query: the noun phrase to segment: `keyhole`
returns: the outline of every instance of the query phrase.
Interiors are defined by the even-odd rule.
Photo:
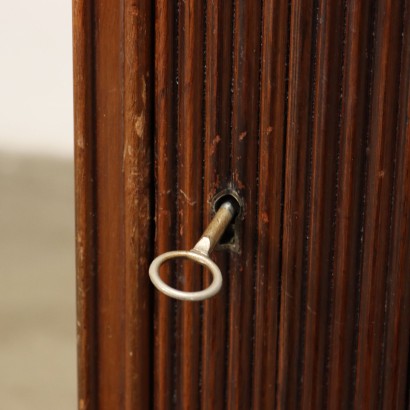
[[[214,197],[212,202],[213,204],[212,209],[214,214],[216,213],[220,206],[224,203],[228,201],[234,206],[236,213],[235,217],[225,231],[220,240],[216,248],[217,250],[228,249],[237,252],[239,251],[238,235],[240,227],[240,222],[242,218],[243,213],[243,209],[242,200],[236,192],[232,190],[224,190],[218,194]]]

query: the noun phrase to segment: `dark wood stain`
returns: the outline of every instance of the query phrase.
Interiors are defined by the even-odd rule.
[[[363,256],[361,278],[360,319],[359,317],[355,399],[354,403],[357,408],[377,408],[380,401],[380,376],[383,372],[385,347],[384,339],[385,315],[388,262],[388,256],[390,251],[391,233],[392,204],[397,136],[397,118],[400,69],[401,32],[403,28],[401,22],[403,10],[401,2],[378,2],[375,26],[374,72],[369,123],[367,180],[363,245]]]
[[[287,73],[288,15],[288,5],[284,2],[271,0],[263,3],[263,21],[261,65],[259,144],[259,175],[258,198],[256,267],[255,276],[256,295],[255,296],[253,388],[253,408],[270,409],[275,401],[277,384],[277,358],[278,322],[280,299],[281,241],[282,219],[283,183],[284,176],[283,171],[286,124],[284,118],[286,114]]]
[[[124,123],[123,169],[124,181],[124,217],[125,313],[124,333],[125,349],[125,408],[137,408],[140,403],[151,403],[153,366],[150,357],[151,352],[152,304],[152,290],[146,273],[154,253],[151,245],[154,229],[153,219],[154,213],[153,198],[154,194],[153,155],[152,141],[154,128],[153,124],[154,82],[153,74],[154,33],[150,23],[154,14],[150,1],[125,1],[124,6],[124,55],[128,57],[124,58]],[[146,360],[141,360],[142,352],[146,352]]]
[[[231,136],[230,131],[231,96],[232,50],[232,22],[233,4],[219,0],[212,2],[206,2],[205,60],[204,117],[204,168],[203,215],[204,227],[211,220],[211,202],[216,193],[226,188],[229,181]],[[225,318],[228,304],[227,299],[229,284],[226,279],[223,288],[217,296],[203,303],[202,324],[201,388],[200,407],[209,410],[223,409],[225,402],[225,383],[227,371],[223,364],[226,360],[227,332],[227,322]],[[226,272],[229,266],[228,255],[224,252],[216,252],[216,260],[221,269]],[[204,287],[209,284],[209,277],[205,275],[203,283]]]
[[[95,303],[96,297],[96,243],[95,232],[96,228],[94,187],[95,159],[94,151],[95,139],[93,120],[94,116],[94,81],[92,69],[93,65],[92,19],[93,9],[91,5],[83,1],[75,1],[73,5],[73,30],[75,39],[73,43],[74,75],[74,90],[75,162],[76,219],[77,313],[77,323],[78,381],[78,405],[79,409],[97,408],[97,366],[98,360],[96,335],[98,329]]]
[[[231,154],[231,180],[234,187],[243,198],[245,203],[243,227],[239,240],[242,250],[241,254],[231,256],[229,274],[230,283],[228,329],[228,341],[229,345],[227,371],[227,408],[251,408],[252,371],[253,313],[254,304],[255,266],[256,243],[255,236],[257,201],[257,189],[256,178],[258,167],[258,148],[259,120],[258,109],[259,105],[261,17],[262,18],[260,3],[250,1],[236,1],[234,5],[233,38],[233,56]]]
[[[195,1],[73,0],[75,128],[79,409],[341,409],[410,409],[410,24],[409,0],[335,0]],[[244,198],[244,216],[238,223],[239,252],[217,251],[214,256],[224,275],[223,290],[214,298],[202,303],[173,301],[154,290],[148,279],[148,265],[155,255],[177,248],[190,249],[212,216],[212,197],[228,187]],[[210,276],[184,263],[165,265],[161,277],[183,290],[209,285]]]
[[[178,74],[178,103],[177,108],[178,128],[177,151],[178,163],[177,176],[177,185],[172,189],[177,191],[178,222],[177,227],[177,245],[179,249],[191,249],[200,236],[202,228],[202,207],[196,204],[202,203],[203,146],[203,59],[204,37],[203,27],[204,17],[204,8],[201,2],[193,0],[179,2],[178,11]],[[199,402],[200,358],[200,304],[177,301],[176,351],[178,362],[178,372],[175,376],[177,385],[176,408],[196,408]],[[177,283],[181,289],[190,290],[199,288],[201,270],[198,265],[178,265],[179,270]]]
[[[173,56],[175,52],[174,34],[175,30],[175,7],[173,2],[164,1],[155,3],[155,74],[155,116],[163,119],[155,123],[155,191],[156,220],[155,253],[159,254],[176,247],[175,236],[171,231],[176,221],[176,194],[175,189],[176,179],[175,174],[176,160],[176,119],[173,112],[173,108],[176,100],[175,89],[175,64],[173,64]],[[165,409],[172,402],[173,390],[174,345],[172,343],[173,307],[173,301],[156,291],[155,295],[154,328],[154,382],[153,389],[157,393],[153,395],[154,409]],[[171,275],[169,265],[165,265],[162,275],[165,280],[170,281]],[[159,235],[158,232],[169,232],[169,235]]]
[[[361,210],[363,190],[365,181],[366,135],[367,128],[366,119],[368,102],[367,98],[369,85],[368,73],[370,62],[368,43],[368,30],[370,14],[370,2],[357,1],[346,5],[345,47],[343,64],[344,68],[340,125],[339,162],[338,168],[335,234],[333,269],[333,282],[331,290],[329,357],[327,404],[332,409],[345,409],[350,407],[355,388],[351,382],[355,348],[355,323],[354,319],[357,306],[356,278],[358,277],[361,242]]]
[[[313,25],[316,21],[314,6],[311,1],[297,1],[291,4],[290,15],[288,87],[287,106],[286,151],[284,155],[285,166],[282,253],[281,288],[281,299],[279,323],[278,358],[278,373],[276,403],[276,408],[296,408],[299,399],[298,394],[300,376],[298,375],[301,358],[301,350],[303,323],[302,289],[304,280],[305,225],[306,213],[307,179],[310,173],[309,166],[309,155],[311,149],[308,144],[311,140],[310,134],[313,85],[311,81],[314,65],[311,60],[314,40],[314,30]]]

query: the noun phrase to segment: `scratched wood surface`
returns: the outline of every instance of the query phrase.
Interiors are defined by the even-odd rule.
[[[79,409],[384,409],[410,409],[410,0],[263,0],[174,0],[73,0],[75,128],[77,281]],[[224,277],[223,289],[215,298],[202,303],[174,301],[154,290],[148,279],[148,266],[154,255],[177,248],[190,249],[212,216],[212,197],[227,188],[237,191],[244,203],[243,217],[236,224],[240,252],[224,250],[214,253]],[[192,265],[181,263],[165,267],[162,277],[182,289],[198,289],[211,279]]]

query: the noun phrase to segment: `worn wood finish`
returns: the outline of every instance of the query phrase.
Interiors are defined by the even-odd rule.
[[[324,397],[323,392],[326,380],[327,332],[331,276],[333,253],[334,226],[331,222],[335,212],[337,151],[339,139],[340,95],[341,89],[340,84],[342,64],[343,24],[343,3],[339,1],[319,3],[316,16],[320,22],[316,30],[316,44],[313,53],[315,59],[313,92],[310,159],[308,181],[306,234],[309,239],[306,244],[305,269],[306,281],[304,292],[304,335],[302,359],[303,373],[303,387],[301,395],[301,407],[307,409],[324,407]]]
[[[410,336],[410,1],[406,0],[344,0],[329,2],[323,0],[195,1],[74,0],[75,121],[79,390],[79,409],[325,409],[410,409],[409,349]],[[212,197],[227,187],[236,191],[244,200],[244,215],[237,223],[240,250],[214,252],[225,278],[222,292],[205,303],[175,302],[153,290],[148,279],[148,265],[154,255],[176,248],[191,248],[212,216]],[[185,263],[167,264],[161,272],[165,280],[180,288],[192,289],[209,284],[209,276]]]
[[[387,303],[386,294],[389,278],[385,271],[389,269],[388,256],[391,251],[391,224],[394,187],[395,164],[397,137],[397,119],[400,71],[400,60],[403,24],[403,3],[399,2],[379,1],[377,6],[375,19],[374,74],[370,99],[368,146],[368,154],[366,197],[364,207],[365,216],[364,223],[364,238],[361,283],[361,292],[358,323],[358,339],[356,363],[356,391],[354,404],[358,408],[376,408],[380,401],[378,392],[381,387],[381,376],[384,370],[386,311],[385,307]]]
[[[229,276],[230,285],[228,327],[228,358],[227,379],[229,388],[227,390],[227,408],[236,408],[240,406],[251,408],[252,371],[253,353],[252,355],[254,294],[255,284],[255,263],[256,245],[255,236],[257,224],[256,218],[257,202],[257,186],[259,117],[258,113],[259,101],[259,86],[261,22],[261,8],[259,2],[247,1],[234,1],[233,30],[233,69],[232,79],[231,180],[234,188],[239,192],[245,203],[244,218],[239,238],[242,253],[232,255]]]
[[[232,33],[232,22],[233,4],[218,0],[214,2],[207,2],[206,17],[205,60],[207,70],[205,70],[205,91],[204,146],[204,213],[203,218],[205,227],[210,221],[212,199],[220,190],[225,189],[230,180],[230,155],[231,137],[230,133],[231,113]],[[200,404],[202,409],[211,410],[224,408],[225,398],[225,390],[226,368],[220,365],[225,359],[227,342],[227,323],[226,319],[228,286],[226,284],[217,296],[203,303],[203,309],[201,373],[201,390]],[[223,271],[227,271],[229,262],[227,253],[216,253],[216,261]],[[209,285],[210,279],[205,275],[203,286]]]
[[[389,266],[392,274],[388,277],[388,300],[385,336],[384,371],[382,375],[383,385],[383,409],[400,409],[406,394],[410,406],[408,377],[410,317],[407,313],[410,305],[409,267],[410,263],[409,221],[410,217],[410,123],[410,78],[408,74],[410,70],[410,15],[407,2],[403,24],[405,33],[401,55],[401,74],[399,88],[399,93],[397,125],[397,149],[394,194],[394,206],[392,210],[391,245],[389,258]]]
[[[277,385],[277,346],[280,298],[281,245],[282,233],[283,177],[286,124],[287,66],[287,56],[289,9],[287,2],[272,0],[263,3],[263,25],[261,59],[260,116],[259,133],[259,173],[257,226],[258,230],[255,287],[255,331],[253,377],[253,408],[270,409],[275,401]]]
[[[286,130],[285,175],[283,213],[283,226],[280,313],[279,321],[277,383],[276,408],[295,408],[300,401],[301,344],[304,326],[304,309],[302,295],[304,289],[307,209],[306,211],[307,179],[311,172],[309,168],[311,113],[313,103],[312,90],[314,85],[313,77],[316,32],[312,26],[317,19],[313,1],[295,1],[290,9],[288,80]]]
[[[203,146],[203,97],[204,91],[203,64],[204,42],[204,4],[195,0],[189,0],[178,3],[178,40],[177,44],[178,50],[177,58],[178,66],[178,94],[177,115],[178,121],[177,156],[178,160],[177,173],[177,205],[178,209],[177,228],[177,243],[178,249],[191,249],[200,236],[202,229],[202,206],[197,206],[198,202],[202,204]],[[178,363],[178,372],[175,376],[177,385],[176,408],[193,408],[198,406],[199,400],[200,360],[200,304],[179,302],[176,305],[177,325],[176,332],[177,338],[176,351]],[[189,290],[198,289],[201,280],[200,275],[201,270],[198,265],[178,264],[179,272],[177,282],[179,288]]]
[[[349,4],[345,11],[346,26],[345,30],[344,73],[342,87],[340,122],[339,162],[337,180],[339,186],[336,205],[337,218],[335,227],[333,277],[330,290],[330,314],[332,319],[330,323],[331,336],[329,350],[329,377],[327,399],[329,408],[344,409],[350,406],[354,392],[354,384],[352,383],[355,345],[355,321],[351,319],[357,314],[359,269],[362,236],[357,234],[361,228],[365,170],[364,166],[366,145],[368,100],[368,91],[370,83],[370,57],[371,39],[368,29],[371,11],[370,2],[358,1]]]
[[[149,375],[151,371],[150,354],[152,324],[150,309],[150,288],[146,274],[153,251],[153,206],[153,170],[151,152],[153,131],[152,112],[153,30],[150,30],[152,17],[150,2],[93,2],[73,1],[74,28],[75,96],[77,225],[79,365],[79,408],[135,408],[141,401],[149,405],[152,395]]]
[[[176,14],[176,8],[174,2],[157,0],[155,7],[155,115],[161,117],[162,121],[155,122],[155,194],[156,218],[155,253],[159,254],[176,248],[176,234],[174,226],[176,222],[176,199],[177,195],[175,191],[176,179],[176,117],[173,112],[176,102],[176,63],[173,57],[176,52],[176,26],[175,22]],[[175,365],[174,356],[175,345],[172,340],[174,321],[174,301],[164,295],[155,292],[154,337],[154,385],[156,394],[154,396],[154,409],[164,409],[173,402],[174,380],[174,370]],[[165,265],[162,273],[164,280],[171,281],[170,265]],[[168,231],[168,235],[160,235],[159,232]]]
[[[92,18],[93,10],[91,5],[81,1],[73,2],[73,24],[74,40],[73,44],[74,72],[74,101],[75,150],[76,236],[77,329],[78,375],[78,409],[97,408],[97,365],[98,361],[96,335],[98,326],[96,320],[96,237],[95,200],[93,179],[95,171],[94,144],[95,146],[93,121],[94,103],[93,93],[94,93],[92,68],[93,56],[92,27]]]
[[[146,272],[154,254],[152,244],[154,229],[153,217],[154,177],[153,172],[154,166],[152,141],[154,133],[153,118],[153,105],[154,101],[153,90],[154,80],[153,76],[154,32],[151,22],[155,14],[150,1],[141,1],[135,2],[128,0],[124,2],[124,90],[123,127],[124,139],[123,151],[124,199],[124,238],[125,312],[124,316],[125,364],[125,408],[137,408],[141,402],[151,405],[151,397],[153,366],[147,355],[143,360],[143,352],[151,355],[152,303],[152,290]]]

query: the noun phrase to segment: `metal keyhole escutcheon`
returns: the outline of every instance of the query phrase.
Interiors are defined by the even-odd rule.
[[[179,250],[167,252],[160,255],[154,259],[149,268],[149,275],[152,282],[157,289],[168,296],[180,300],[199,301],[207,299],[218,293],[222,285],[222,275],[218,266],[211,260],[210,255],[225,231],[235,216],[236,212],[235,208],[230,201],[226,201],[220,206],[214,217],[194,247],[190,251],[183,250]],[[159,271],[160,266],[169,259],[184,258],[189,259],[208,268],[213,276],[213,280],[209,287],[200,291],[189,292],[178,290],[168,285],[160,278]]]

